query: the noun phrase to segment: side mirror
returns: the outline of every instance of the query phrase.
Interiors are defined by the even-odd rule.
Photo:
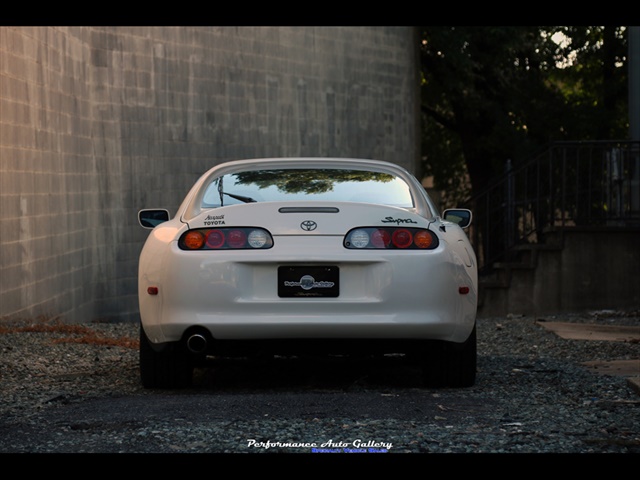
[[[448,221],[458,224],[462,228],[466,228],[470,226],[472,221],[472,212],[467,209],[448,209],[443,212],[443,218]]]
[[[170,216],[168,211],[163,209],[150,209],[139,211],[138,216],[138,221],[142,227],[148,229],[152,229],[156,227],[156,226],[169,220]]]

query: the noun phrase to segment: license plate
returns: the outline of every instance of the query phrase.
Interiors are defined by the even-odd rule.
[[[339,297],[339,268],[336,266],[282,266],[278,268],[278,293],[279,297]]]

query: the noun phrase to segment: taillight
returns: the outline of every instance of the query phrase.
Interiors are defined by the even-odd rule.
[[[232,227],[230,228],[221,228],[189,230],[182,235],[178,242],[179,248],[183,250],[212,250],[235,249],[267,249],[273,247],[273,239],[269,232],[261,228],[245,227]]]
[[[371,237],[371,243],[374,248],[389,248],[391,241],[391,236],[390,232],[386,230],[377,229],[372,232]]]
[[[391,237],[393,245],[398,248],[407,248],[411,246],[413,242],[413,235],[409,230],[405,229],[398,229],[393,231]]]
[[[225,235],[223,231],[219,230],[210,230],[206,235],[206,245],[208,249],[219,249],[223,247],[225,243]]]
[[[239,248],[245,248],[247,245],[247,241],[246,243],[247,236],[245,232],[241,230],[232,230],[228,232],[227,239],[227,243],[230,248],[238,249]]]
[[[430,249],[435,241],[437,241],[437,237],[431,231],[427,230],[422,230],[416,232],[413,237],[413,241],[418,248],[426,249]]]
[[[190,231],[182,236],[181,243],[184,249],[190,250],[194,250],[202,248],[205,243],[205,236],[203,232],[197,231]]]
[[[348,232],[344,240],[344,247],[351,249],[416,249],[429,250],[437,248],[439,244],[438,236],[426,229],[399,227],[395,228],[387,227],[359,227]]]

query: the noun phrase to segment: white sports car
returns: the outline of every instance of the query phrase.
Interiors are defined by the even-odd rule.
[[[190,385],[195,364],[207,357],[245,356],[257,353],[288,355],[313,352],[332,353],[408,354],[420,360],[426,386],[470,387],[476,380],[476,347],[477,268],[475,254],[463,229],[471,223],[471,212],[463,209],[448,210],[441,216],[419,181],[398,165],[370,160],[319,158],[284,158],[234,161],[218,165],[202,175],[189,192],[172,220],[166,210],[140,210],[139,223],[151,231],[141,253],[139,263],[140,353],[141,381],[146,388],[176,388]]]

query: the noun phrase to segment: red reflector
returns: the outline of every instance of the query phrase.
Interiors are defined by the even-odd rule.
[[[459,293],[463,295],[465,295],[469,293],[470,291],[469,287],[465,286],[461,286],[460,288],[459,286]]]
[[[160,292],[159,291],[158,287],[150,286],[152,287],[148,287],[147,292],[150,295],[156,295]]]

